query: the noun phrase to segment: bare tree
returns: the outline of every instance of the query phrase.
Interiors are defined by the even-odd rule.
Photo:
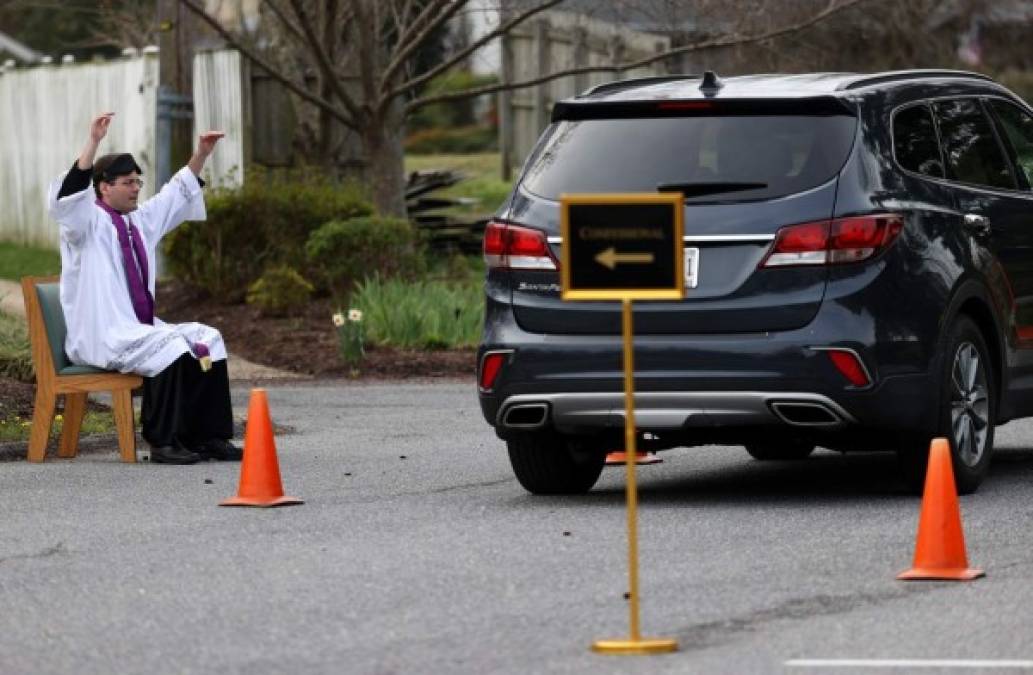
[[[157,24],[155,14],[155,0],[98,0],[88,3],[70,3],[59,0],[6,0],[7,6],[2,8],[8,12],[33,12],[48,16],[48,12],[61,13],[75,17],[74,37],[63,40],[61,47],[68,50],[107,48],[120,50],[127,47],[140,48],[157,43]],[[46,24],[48,32],[53,26]]]
[[[92,32],[92,38],[102,45],[105,41],[126,47],[142,48],[146,46],[157,44],[157,25],[154,0],[99,0],[96,4],[97,26]]]
[[[527,87],[579,73],[606,72],[617,74],[680,54],[716,47],[760,42],[800,31],[867,0],[829,0],[820,8],[794,13],[779,13],[780,20],[762,25],[731,21],[724,32],[638,61],[562,70],[522,82],[498,84],[443,94],[420,96],[423,86],[433,78],[462,65],[473,53],[541,12],[561,5],[564,0],[529,0],[511,4],[496,29],[454,51],[437,64],[419,73],[414,66],[420,49],[439,30],[468,6],[471,0],[263,0],[262,11],[275,19],[282,41],[277,45],[278,55],[224,28],[204,7],[202,0],[180,0],[181,4],[199,16],[235,48],[318,112],[327,130],[332,121],[353,132],[362,145],[368,181],[376,208],[386,214],[405,214],[402,136],[407,115],[430,103],[467,98],[515,88]],[[715,0],[665,0],[669,11],[692,10],[716,4]]]

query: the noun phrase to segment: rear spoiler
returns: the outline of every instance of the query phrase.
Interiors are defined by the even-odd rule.
[[[666,99],[643,101],[583,101],[575,98],[554,103],[551,122],[608,119],[728,116],[763,116],[782,115],[823,116],[844,115],[856,117],[858,113],[856,107],[844,99],[834,96],[818,96],[803,98],[768,98],[702,99]]]

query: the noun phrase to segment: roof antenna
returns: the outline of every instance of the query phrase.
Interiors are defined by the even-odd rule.
[[[715,96],[724,85],[717,75],[714,71],[708,70],[704,72],[702,82],[699,88],[706,96]]]

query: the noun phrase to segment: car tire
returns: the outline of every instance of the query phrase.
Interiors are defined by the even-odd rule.
[[[970,318],[961,315],[955,322],[948,333],[940,362],[940,396],[935,437],[946,437],[950,443],[952,465],[957,493],[962,494],[975,493],[988,471],[993,450],[994,426],[997,410],[997,393],[995,375],[983,334]],[[923,492],[931,439],[927,438],[906,442],[897,452],[899,464],[908,488],[917,495]]]
[[[540,495],[569,495],[586,493],[593,487],[602,471],[606,453],[589,447],[578,439],[547,432],[530,434],[520,434],[507,440],[508,453],[513,470],[520,484],[530,493]]]
[[[815,448],[815,444],[801,440],[790,439],[781,442],[761,443],[754,443],[746,444],[745,449],[753,459],[764,461],[781,460],[802,460],[808,458]]]

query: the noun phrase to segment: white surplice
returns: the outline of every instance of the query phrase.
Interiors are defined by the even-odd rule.
[[[193,343],[201,342],[208,346],[213,361],[227,358],[221,334],[215,329],[199,323],[168,324],[155,317],[153,326],[141,323],[137,318],[131,301],[124,269],[123,255],[111,217],[96,204],[92,185],[80,192],[56,199],[64,179],[64,174],[51,183],[48,196],[49,213],[60,225],[60,249],[62,264],[60,297],[67,328],[65,351],[73,363],[147,376],[155,376],[191,349]],[[185,166],[154,196],[140,204],[137,210],[123,215],[139,230],[148,258],[148,278],[145,283],[153,296],[155,289],[155,252],[161,238],[185,220],[205,220],[206,212],[200,184],[190,169]]]

